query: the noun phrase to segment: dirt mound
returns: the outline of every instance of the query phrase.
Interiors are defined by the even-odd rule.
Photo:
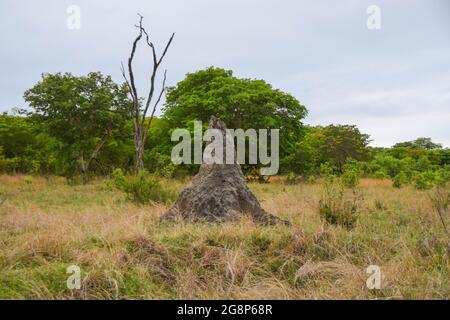
[[[256,221],[264,224],[287,223],[286,221],[281,220],[262,209],[256,197],[250,190],[246,184],[245,178],[239,165],[236,161],[236,156],[233,164],[225,164],[226,154],[225,148],[223,154],[224,159],[223,164],[215,163],[210,164],[203,162],[198,173],[180,194],[173,207],[164,215],[163,219],[174,219],[178,216],[190,221],[204,221],[219,222],[237,220],[243,215],[249,215]],[[210,121],[209,129],[218,129],[222,133],[223,141],[230,142],[226,138],[226,126],[223,121],[213,116]],[[233,153],[236,155],[236,151],[233,140]]]

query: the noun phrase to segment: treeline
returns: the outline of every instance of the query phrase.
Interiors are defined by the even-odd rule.
[[[291,95],[273,88],[263,80],[234,78],[232,71],[212,67],[188,75],[174,87],[168,88],[162,116],[153,120],[145,141],[144,162],[146,170],[167,177],[194,174],[199,165],[172,165],[170,158],[172,147],[177,143],[170,140],[172,131],[176,128],[193,129],[193,120],[202,120],[205,128],[211,115],[222,118],[230,128],[255,128],[280,128],[280,174],[285,174],[290,181],[328,174],[358,177],[393,178],[398,186],[410,182],[421,188],[427,188],[444,180],[450,180],[450,151],[426,138],[420,138],[414,141],[399,143],[390,148],[369,148],[370,138],[353,125],[307,126],[301,123],[307,114],[307,108]],[[109,77],[97,72],[79,78],[70,74],[44,74],[41,81],[24,93],[24,98],[30,107],[26,110],[18,110],[13,114],[0,114],[0,172],[9,174],[20,173],[43,175],[58,175],[73,179],[79,176],[86,182],[93,176],[110,176],[116,168],[132,173],[136,157],[134,128],[128,87],[124,84],[116,84]],[[249,178],[263,181],[256,165],[246,165],[242,167]]]

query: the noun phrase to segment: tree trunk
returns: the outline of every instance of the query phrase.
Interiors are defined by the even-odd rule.
[[[137,173],[140,171],[144,170],[144,151],[145,137],[145,133],[142,127],[140,126],[139,121],[135,121],[134,125],[135,129],[134,141],[135,145],[135,173]]]
[[[104,145],[108,139],[109,135],[107,132],[99,142],[94,149],[92,153],[87,161],[85,161],[84,156],[84,151],[80,151],[80,155],[79,160],[80,168],[82,172],[83,176],[83,184],[87,184],[89,181],[89,169],[93,159],[95,159],[95,158],[100,150]]]
[[[81,152],[80,155],[79,161],[81,172],[82,170],[83,180],[83,184],[87,184],[89,181],[89,170],[88,165],[86,165],[84,158],[83,152]]]
[[[144,148],[139,144],[140,145],[136,146],[136,157],[135,168],[135,172],[138,173],[140,171],[144,170],[144,162],[143,158],[144,152]]]

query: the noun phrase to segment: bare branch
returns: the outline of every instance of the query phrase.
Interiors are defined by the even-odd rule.
[[[157,56],[154,44],[149,40],[149,36],[145,29],[146,28],[142,28],[143,31],[146,36],[146,41],[149,47],[151,47],[152,51],[153,59],[153,66],[157,65]]]
[[[121,69],[122,75],[129,89],[133,102],[136,99],[133,92],[132,93],[131,86],[128,79],[126,75],[125,69],[122,61],[121,64]]]
[[[163,53],[157,62],[155,63],[156,59],[156,55],[154,46],[151,43],[152,52],[153,50],[154,62],[153,69],[150,82],[150,87],[144,111],[142,115],[143,117],[142,121],[142,125],[144,126],[145,120],[147,113],[152,101],[155,87],[155,79],[158,69],[158,68],[167,52],[169,47],[173,40],[175,33],[173,33],[170,38],[163,52]],[[164,81],[165,83],[165,78]]]
[[[140,113],[135,111],[139,109],[139,103],[137,91],[135,84],[133,71],[132,66],[132,64],[136,50],[137,44],[140,40],[142,37],[142,24],[143,16],[139,14],[138,14],[140,18],[139,23],[139,35],[137,36],[133,42],[132,49],[130,56],[128,59],[128,65],[129,79],[134,105],[135,112],[134,117],[136,118],[140,115],[138,114]]]
[[[147,125],[146,126],[145,130],[146,136],[148,132],[152,121],[154,117],[155,112],[158,105],[159,104],[164,92],[165,92],[166,86],[166,78],[167,70],[164,71],[164,76],[161,90],[157,100],[156,101],[153,107],[152,112]]]
[[[175,33],[172,33],[172,34],[168,42],[169,43],[167,43],[162,55],[161,56],[158,62],[158,66],[161,63],[169,48],[172,42],[175,35]]]

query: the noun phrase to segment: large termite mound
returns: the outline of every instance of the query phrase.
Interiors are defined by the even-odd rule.
[[[190,221],[199,221],[220,222],[238,220],[241,216],[246,215],[250,216],[257,222],[265,224],[288,223],[266,212],[260,205],[256,197],[250,190],[246,184],[245,178],[240,167],[236,160],[231,164],[225,164],[226,154],[224,150],[223,155],[224,159],[223,164],[217,163],[207,164],[204,159],[199,171],[181,193],[173,206],[163,217],[165,219],[175,220],[177,216]],[[210,129],[219,129],[224,141],[230,142],[226,138],[226,126],[223,121],[213,116],[210,121],[209,126]],[[232,158],[236,159],[236,149],[232,140],[233,145],[232,150],[235,156]],[[213,142],[211,140],[207,145]]]

